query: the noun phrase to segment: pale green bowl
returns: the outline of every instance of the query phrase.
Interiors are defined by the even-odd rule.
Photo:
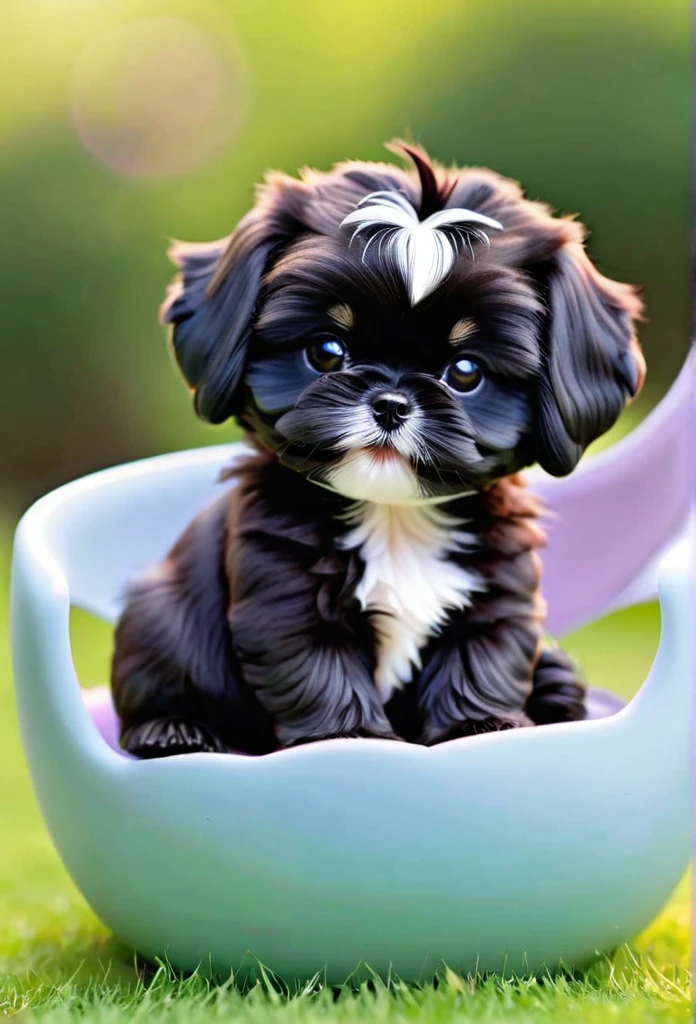
[[[326,970],[328,981],[341,981],[363,960],[383,976],[391,970],[408,979],[427,977],[443,959],[456,970],[535,971],[543,965],[576,965],[634,935],[656,915],[685,868],[689,850],[689,692],[693,619],[688,541],[682,540],[663,560],[660,587],[662,639],[652,672],[631,705],[608,719],[462,739],[433,749],[367,740],[330,741],[260,758],[198,754],[144,762],[131,761],[106,745],[85,708],[71,657],[68,620],[71,603],[113,620],[126,580],[163,552],[191,516],[216,492],[216,474],[237,449],[222,447],[166,456],[98,473],[54,491],[28,511],[17,530],[13,579],[13,647],[21,730],[36,791],[51,835],[71,875],[93,909],[117,935],[147,956],[166,956],[179,968],[203,967],[226,973],[253,955],[288,979]],[[638,598],[650,595],[645,576]]]

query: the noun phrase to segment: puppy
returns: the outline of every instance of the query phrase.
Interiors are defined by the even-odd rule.
[[[200,417],[215,424],[236,418],[254,451],[227,474],[236,484],[191,524],[162,563],[131,588],[116,634],[112,682],[123,747],[141,757],[229,749],[257,753],[337,736],[379,737],[431,744],[473,733],[582,718],[584,692],[565,656],[546,641],[537,552],[544,542],[539,502],[527,491],[519,470],[535,462],[555,476],[571,472],[588,444],[607,430],[642,384],[645,365],[632,327],[642,307],[632,287],[603,278],[583,252],[583,226],[525,198],[517,184],[487,170],[439,168],[416,146],[392,145],[412,166],[346,162],[326,174],[306,169],[298,179],[270,173],[252,209],[230,236],[211,244],[176,244],[171,254],[181,273],[162,307],[161,320],[172,327],[171,345]]]

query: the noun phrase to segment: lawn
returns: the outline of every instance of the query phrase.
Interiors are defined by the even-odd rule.
[[[688,991],[688,890],[685,878],[656,922],[630,946],[599,957],[585,973],[513,980],[461,978],[445,968],[434,984],[419,988],[376,982],[327,991],[319,982],[300,992],[284,992],[261,973],[255,985],[243,993],[231,981],[215,987],[200,977],[178,979],[164,964],[156,970],[137,966],[132,952],[113,939],[87,908],[59,862],[42,823],[25,768],[14,715],[7,629],[0,636],[0,748],[3,752],[0,818],[0,1012],[26,1020],[115,1022],[149,1020],[197,1022],[232,1018],[247,1021],[346,1021],[354,1019],[403,1022],[423,1016],[430,1021],[477,1021],[533,1024],[537,1021],[628,1024],[692,1019]],[[655,605],[625,611],[565,639],[565,648],[577,658],[588,678],[628,698],[643,678],[656,648],[660,617]],[[110,637],[107,627],[81,614],[73,616],[73,641],[80,678],[87,684],[103,681],[107,671]],[[9,573],[9,527],[0,532],[0,579]],[[7,623],[6,586],[0,590],[0,614]]]

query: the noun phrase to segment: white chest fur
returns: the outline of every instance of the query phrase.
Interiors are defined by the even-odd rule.
[[[414,666],[420,667],[420,650],[428,639],[442,627],[449,610],[462,608],[471,604],[472,594],[484,588],[479,576],[458,566],[448,557],[453,551],[471,549],[476,538],[462,529],[466,523],[431,506],[392,506],[365,502],[356,505],[351,515],[352,528],[343,541],[345,549],[358,549],[365,564],[364,573],[355,593],[364,609],[375,612],[375,628],[377,632],[377,663],[375,682],[383,700],[387,702],[393,691],[411,680]]]

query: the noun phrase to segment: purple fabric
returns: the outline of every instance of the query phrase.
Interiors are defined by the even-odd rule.
[[[82,691],[83,701],[98,731],[109,747],[121,753],[126,757],[131,758],[132,756],[120,748],[118,739],[119,729],[119,722],[113,704],[109,687],[101,686],[91,689]]]
[[[619,697],[613,693],[595,688],[590,688],[587,693],[586,706],[586,719],[593,720],[609,717],[619,711],[625,706],[625,702]]]
[[[127,758],[133,757],[121,749],[118,742],[119,723],[113,705],[109,688],[104,686],[82,691],[84,703],[99,733],[109,746]],[[594,719],[607,717],[617,712],[624,706],[624,702],[613,694],[595,689],[588,691],[587,708],[587,719]]]
[[[544,499],[554,516],[547,521],[548,545],[543,554],[543,592],[549,607],[548,631],[557,636],[576,625],[592,620],[611,606],[642,569],[684,530],[692,502],[689,449],[689,410],[696,380],[696,356],[692,350],[669,393],[637,428],[618,444],[584,463],[570,477],[562,479],[531,475],[530,485]]]

